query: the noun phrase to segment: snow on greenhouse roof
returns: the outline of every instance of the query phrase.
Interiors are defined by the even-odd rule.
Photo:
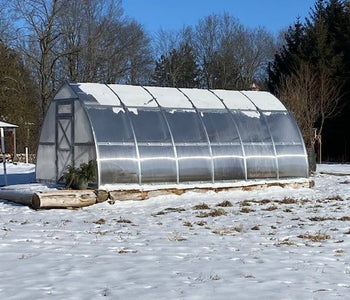
[[[79,97],[81,99],[85,102],[96,102],[102,105],[110,105],[119,106],[120,102],[118,98],[108,86],[104,84],[92,83],[79,83],[75,84],[70,84],[70,85],[74,91]]]
[[[192,109],[193,107],[191,103],[182,92],[175,88],[161,87],[146,87],[146,88],[156,99],[160,105],[166,108],[181,108]]]
[[[251,99],[258,108],[262,110],[269,110],[286,111],[286,109],[284,106],[275,96],[268,92],[260,91],[242,91],[242,93],[246,95],[249,99]]]
[[[185,89],[180,89],[192,102],[198,109],[223,109],[225,108],[221,101],[212,93],[208,90],[200,89],[195,89],[183,88]]]
[[[129,107],[133,106],[140,107],[158,107],[158,106],[156,102],[153,98],[144,88],[140,86],[123,85],[115,84],[111,84],[113,85],[109,85],[109,86],[119,97],[124,104]]]
[[[96,83],[78,83],[69,85],[80,99],[87,103],[97,103],[103,105],[120,106],[120,100],[128,107],[149,107],[153,108],[158,106],[157,101],[162,107],[174,109],[176,108],[193,109],[192,103],[199,109],[224,109],[224,106],[220,100],[220,98],[229,109],[248,110],[256,110],[256,107],[265,111],[286,111],[285,106],[273,95],[267,92],[261,91],[208,90],[203,89],[175,88],[164,87],[144,86],[146,87],[129,85],[113,84],[109,85]]]
[[[256,108],[252,102],[245,96],[240,92],[239,91],[225,90],[211,90],[221,99],[222,99],[226,106],[230,109],[241,109],[256,110]]]

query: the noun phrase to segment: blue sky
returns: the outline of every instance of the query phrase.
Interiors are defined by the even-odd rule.
[[[169,30],[175,30],[180,29],[185,25],[194,25],[202,18],[213,13],[221,13],[226,12],[240,20],[243,25],[252,28],[259,26],[263,26],[272,33],[276,34],[282,29],[286,28],[295,21],[298,16],[303,20],[309,15],[310,7],[313,7],[316,0],[122,0],[122,4],[126,15],[135,19],[142,24],[147,31],[152,34],[156,32],[160,29]]]

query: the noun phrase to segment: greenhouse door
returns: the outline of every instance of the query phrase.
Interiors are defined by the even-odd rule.
[[[74,121],[73,116],[73,103],[71,100],[70,102],[62,101],[62,103],[57,103],[56,126],[56,180],[57,182],[61,181],[61,177],[69,165],[73,165],[73,154],[74,149],[73,144]]]

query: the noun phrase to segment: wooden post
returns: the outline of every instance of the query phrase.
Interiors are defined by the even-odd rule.
[[[13,149],[14,151],[13,155],[14,153],[14,159],[13,159],[15,162],[17,154],[17,150],[16,135],[16,130],[14,127],[13,132]]]
[[[29,162],[29,152],[28,147],[25,147],[25,163],[28,164]]]

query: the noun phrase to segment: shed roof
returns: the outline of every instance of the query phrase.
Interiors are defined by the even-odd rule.
[[[17,128],[18,126],[16,125],[4,122],[1,122],[0,120],[0,128]]]

